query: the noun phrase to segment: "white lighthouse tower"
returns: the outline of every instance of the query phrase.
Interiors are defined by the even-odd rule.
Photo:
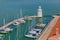
[[[42,11],[41,6],[39,6],[38,11],[38,17],[42,17]]]

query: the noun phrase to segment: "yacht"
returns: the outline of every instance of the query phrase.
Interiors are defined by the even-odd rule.
[[[37,38],[41,33],[42,30],[40,29],[34,29],[36,28],[33,29],[30,31],[29,32],[27,35],[24,36],[32,38]]]
[[[14,25],[19,25],[21,23],[17,21],[12,24]]]
[[[26,37],[33,38],[37,38],[38,36],[38,34],[34,31],[30,31],[29,33],[25,35]]]
[[[37,29],[36,28],[32,29],[32,30],[39,34],[41,34],[42,30],[43,29]]]
[[[18,21],[14,21],[13,24],[14,25],[18,25],[26,22],[23,20],[16,20]]]
[[[6,28],[2,30],[0,30],[0,33],[7,33],[14,30],[12,29],[14,28]]]
[[[0,33],[4,34],[7,33],[5,30],[0,30]]]

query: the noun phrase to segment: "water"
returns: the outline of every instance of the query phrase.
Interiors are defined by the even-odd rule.
[[[60,1],[59,0],[55,1],[57,0],[49,0],[51,1],[45,0],[47,1],[43,0],[0,0],[0,26],[3,26],[3,19],[5,18],[6,21],[4,22],[7,23],[17,18],[17,13],[19,18],[20,18],[20,9],[22,9],[22,12],[23,16],[22,14],[23,18],[25,16],[37,15],[37,10],[39,5],[41,5],[43,12],[43,16],[46,15],[55,15],[59,13],[60,11]],[[27,29],[29,25],[30,24],[26,24],[28,25],[27,27],[25,23],[23,26],[19,25],[19,29],[20,27],[19,32],[19,38],[18,36],[19,40],[34,40],[35,39],[25,38],[24,35],[27,30],[29,29]],[[16,37],[17,32],[16,34],[17,30],[16,28],[15,28],[13,32],[7,34],[6,36],[7,37],[3,39],[6,40],[8,40],[9,39],[8,35],[10,35],[10,39],[13,40],[14,40],[18,39]],[[53,17],[43,17],[43,23],[44,23],[48,24],[52,18]],[[12,26],[10,27],[15,27],[15,26],[10,25]],[[23,39],[23,38],[24,38],[25,39]],[[26,30],[26,31],[25,31],[25,30]]]

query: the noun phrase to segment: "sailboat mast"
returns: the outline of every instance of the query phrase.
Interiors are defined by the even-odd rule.
[[[9,40],[10,40],[10,34],[9,36]]]
[[[18,25],[17,27],[17,40],[18,40]]]
[[[22,9],[20,9],[20,19],[22,16]]]
[[[17,25],[17,40],[19,40],[19,35],[18,32],[19,34],[19,30],[18,26],[20,25]],[[20,19],[22,16],[22,9],[20,9]],[[18,13],[17,15],[17,19],[19,17]]]
[[[16,36],[17,40],[18,40],[18,24],[17,26],[17,32]],[[19,18],[19,15],[17,13],[17,18]]]
[[[5,25],[5,17],[3,20],[3,25]]]

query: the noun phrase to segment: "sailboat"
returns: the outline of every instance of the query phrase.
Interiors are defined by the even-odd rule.
[[[32,23],[33,23],[32,21],[30,28],[29,26],[29,30],[27,34],[25,34],[25,37],[33,38],[37,38],[38,34],[36,34],[36,32],[32,30],[32,25],[33,27]]]
[[[7,33],[4,29],[2,30],[0,30],[0,33],[4,33],[2,34]],[[5,17],[3,20],[3,24],[5,25]]]
[[[21,19],[20,20],[16,19],[18,20],[16,21],[15,22],[14,20],[13,25],[17,25],[25,23],[25,20]],[[20,17],[22,17],[22,12],[21,11],[23,10],[20,10]],[[17,13],[17,17],[18,18],[18,14]]]
[[[25,35],[26,37],[35,38],[36,38],[41,34],[42,30],[43,29],[38,29],[34,28],[32,29],[28,32],[29,33]]]
[[[35,29],[30,30],[28,34],[24,35],[27,37],[32,38],[36,38],[40,35],[42,30],[41,29],[37,29],[33,28]]]
[[[34,19],[31,25],[31,27],[29,27],[29,30],[28,34],[25,34],[26,37],[33,38],[37,38],[41,33],[42,29],[33,28],[34,24],[35,26],[35,22]],[[33,24],[33,25],[32,26],[32,24]]]
[[[17,40],[19,40],[19,24],[25,23],[25,20],[22,19],[21,20],[18,20],[15,22],[16,24],[15,25],[17,25],[17,35],[16,35]],[[22,9],[20,9],[20,19],[22,17]],[[18,16],[18,15],[17,15]],[[18,17],[17,17],[18,18]],[[17,23],[16,22],[17,22]]]
[[[3,34],[7,33],[14,30],[12,29],[14,28],[6,28],[1,30],[0,29],[0,33],[4,33]],[[3,19],[3,23],[5,26],[5,19]]]

